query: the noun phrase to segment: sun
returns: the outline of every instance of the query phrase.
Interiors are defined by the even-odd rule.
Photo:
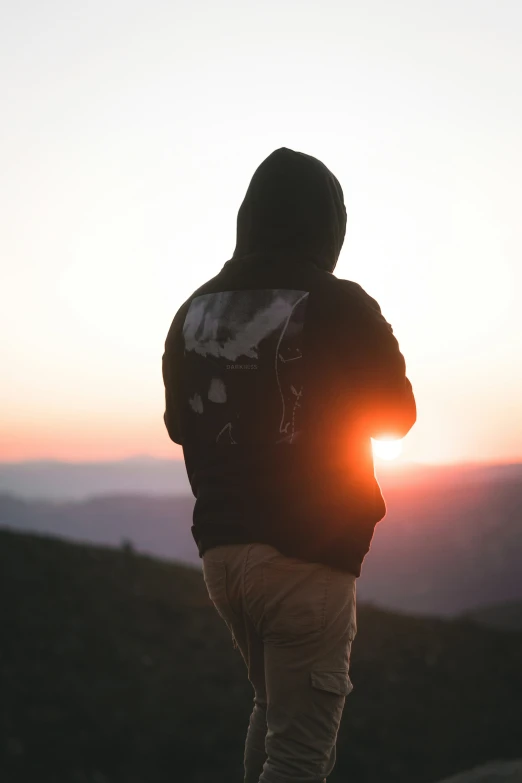
[[[376,440],[372,439],[372,446],[374,455],[380,459],[389,460],[396,459],[402,452],[402,440]]]

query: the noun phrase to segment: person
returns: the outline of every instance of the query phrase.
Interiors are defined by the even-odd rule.
[[[387,510],[374,471],[371,438],[403,438],[416,421],[416,403],[397,341],[378,304],[357,284],[333,275],[346,232],[346,210],[341,185],[328,168],[314,157],[283,147],[270,154],[255,171],[237,216],[237,246],[218,274],[198,288],[180,307],[167,334],[162,362],[165,391],[165,425],[172,441],[181,445],[194,500],[192,533],[203,562],[203,572],[209,595],[245,662],[255,698],[246,737],[244,757],[244,783],[318,783],[325,780],[335,766],[337,737],[346,697],[353,688],[349,675],[351,647],[356,634],[356,582],[377,525]]]

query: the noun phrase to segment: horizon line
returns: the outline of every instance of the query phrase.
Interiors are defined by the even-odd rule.
[[[44,457],[13,460],[0,460],[0,466],[35,465],[48,464],[80,466],[99,464],[111,465],[112,464],[148,462],[169,462],[184,463],[183,456],[169,457],[139,453],[124,457],[109,459],[98,458],[94,459],[83,459],[75,460],[52,457]],[[402,459],[386,460],[376,457],[374,463],[385,468],[430,467],[434,468],[469,467],[486,467],[518,465],[522,464],[522,455],[518,458],[497,459],[461,460],[438,461],[422,460],[406,460]]]

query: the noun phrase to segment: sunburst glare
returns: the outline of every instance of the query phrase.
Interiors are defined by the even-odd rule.
[[[396,459],[402,452],[402,440],[376,440],[372,439],[372,446],[374,455],[380,459],[389,460]]]

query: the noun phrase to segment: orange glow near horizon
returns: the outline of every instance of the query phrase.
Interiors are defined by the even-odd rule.
[[[92,462],[113,461],[139,457],[171,459],[183,459],[182,447],[170,441],[164,427],[161,415],[128,422],[108,419],[91,422],[77,423],[69,418],[65,422],[58,417],[46,422],[13,423],[0,428],[0,462],[16,462],[38,460],[52,460],[68,462]],[[473,449],[473,443],[447,440],[445,449],[442,443],[433,443],[435,432],[426,426],[424,433],[421,421],[402,441],[373,441],[372,446],[376,462],[385,465],[415,463],[439,465],[461,464],[465,463],[502,464],[522,462],[520,442],[513,431],[511,441],[505,441],[508,448],[494,449],[485,440]],[[434,446],[430,450],[422,447],[426,444]]]
[[[53,422],[47,427],[32,428],[22,425],[14,426],[0,433],[0,462],[14,462],[36,460],[53,460],[69,462],[90,462],[122,460],[138,456],[179,459],[183,458],[182,447],[169,441],[160,415],[159,422],[145,421],[145,426],[134,425],[131,431],[120,424],[100,423],[96,426],[79,425],[75,427],[71,422]]]

